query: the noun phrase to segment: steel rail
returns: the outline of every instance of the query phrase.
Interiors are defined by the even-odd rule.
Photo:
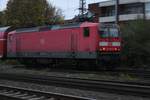
[[[55,93],[50,92],[46,92],[34,90],[21,88],[17,87],[6,86],[4,85],[0,85],[0,94],[1,100],[3,100],[5,97],[5,100],[95,100],[97,99],[87,98],[77,96],[67,95]]]
[[[3,79],[11,80],[15,81],[24,82],[40,84],[46,85],[50,85],[62,87],[76,88],[81,89],[94,91],[105,92],[115,93],[119,94],[132,95],[146,97],[150,97],[150,83],[126,82],[114,81],[96,80],[90,80],[74,78],[59,77],[51,76],[34,75],[28,74],[16,74],[0,73],[0,78]]]

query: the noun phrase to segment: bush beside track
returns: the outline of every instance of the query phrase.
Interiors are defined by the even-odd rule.
[[[127,23],[121,27],[122,35],[123,39],[122,43],[123,42],[122,56],[127,59],[125,60],[127,61],[123,61],[122,64],[128,66],[137,66],[134,68],[138,67],[142,67],[144,68],[149,67],[150,63],[150,35],[149,31],[150,27],[150,21],[138,19],[137,21],[134,21]]]

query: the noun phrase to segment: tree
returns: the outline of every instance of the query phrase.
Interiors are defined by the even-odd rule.
[[[51,23],[50,21],[52,20],[49,20],[55,17],[60,18],[62,17],[62,14],[57,12],[59,11],[59,10],[51,4],[50,4],[45,0],[35,0],[37,1],[33,0],[9,0],[8,5],[7,3],[6,15],[7,23],[8,25],[19,26],[31,26],[44,25],[46,23]]]
[[[150,31],[150,21],[146,20],[140,20],[139,18],[139,20],[127,23],[127,24],[122,27],[122,31],[123,43],[124,44],[123,47],[123,55],[126,56],[127,56],[128,64],[135,66],[139,66],[148,64],[150,65],[150,36],[149,29]]]
[[[0,26],[5,26],[6,21],[5,18],[5,13],[6,12],[2,11],[0,13]]]
[[[0,26],[2,26],[2,20],[3,14],[4,13],[0,12]]]

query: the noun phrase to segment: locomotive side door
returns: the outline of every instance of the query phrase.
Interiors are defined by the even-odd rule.
[[[20,37],[17,37],[16,40],[16,56],[19,57],[20,57],[20,48],[21,50],[20,43],[21,45],[20,41]]]
[[[73,30],[72,29],[71,36],[71,48],[72,56],[76,56],[75,55],[77,51],[77,45],[78,47],[77,42],[77,31]]]
[[[8,35],[7,46],[7,56],[10,57],[16,57],[16,40],[14,36],[15,35],[10,34]]]

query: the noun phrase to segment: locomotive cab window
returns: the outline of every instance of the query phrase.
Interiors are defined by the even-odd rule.
[[[85,27],[84,30],[83,34],[84,36],[85,37],[89,37],[90,35],[90,31],[89,27]]]

